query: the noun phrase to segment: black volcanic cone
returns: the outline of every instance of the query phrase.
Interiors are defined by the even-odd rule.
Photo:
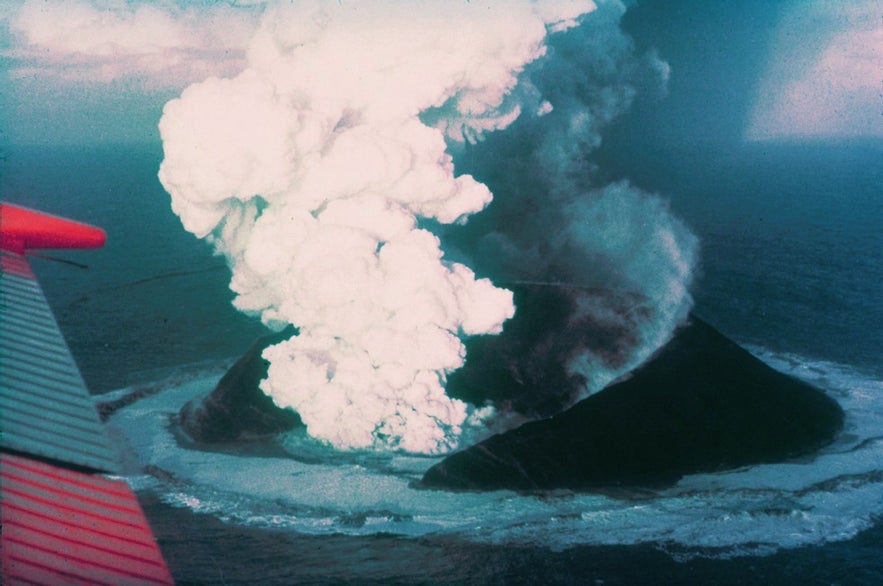
[[[179,411],[178,420],[181,427],[193,440],[202,443],[227,442],[244,439],[252,439],[284,432],[302,425],[299,415],[291,409],[280,409],[259,387],[260,382],[266,377],[269,364],[261,355],[266,347],[282,342],[296,333],[295,328],[289,328],[281,332],[262,337],[229,369],[209,395],[191,400]]]
[[[645,317],[642,306],[635,297],[596,289],[556,284],[532,283],[502,284],[512,291],[517,310],[515,316],[506,322],[500,335],[475,336],[466,340],[466,361],[463,367],[449,375],[445,390],[449,396],[474,404],[481,404],[489,401],[506,411],[512,410],[531,419],[545,418],[556,414],[575,403],[584,391],[587,381],[585,377],[568,371],[567,365],[575,356],[590,354],[594,363],[616,370],[623,368],[639,345],[638,322]]]
[[[674,483],[685,474],[726,469],[745,465],[785,460],[811,452],[831,441],[842,427],[843,412],[836,402],[811,385],[774,370],[694,315],[656,355],[626,378],[553,417],[528,423],[451,455],[427,471],[421,483],[427,487],[474,490],[510,489],[521,490],[554,489],[582,489],[613,485],[656,486]]]

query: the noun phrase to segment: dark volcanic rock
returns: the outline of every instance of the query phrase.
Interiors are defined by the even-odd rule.
[[[506,489],[525,490],[565,488],[576,489],[615,485],[652,486],[672,484],[685,474],[726,469],[751,464],[779,461],[807,454],[831,441],[842,427],[843,412],[835,401],[810,385],[770,368],[695,316],[656,355],[626,378],[549,419],[531,422],[452,455],[428,470],[421,483],[427,487],[474,490]]]
[[[280,409],[259,388],[259,382],[267,376],[268,362],[261,357],[262,351],[267,347],[289,338],[295,331],[293,327],[282,332],[261,338],[223,376],[216,387],[209,395],[191,400],[179,411],[179,424],[194,441],[206,443],[227,442],[242,439],[251,439],[279,433],[302,425],[300,418],[292,409]]]
[[[576,356],[591,356],[594,363],[606,369],[622,370],[642,342],[636,334],[645,315],[640,302],[621,293],[574,286],[561,285],[516,283],[504,285],[512,290],[517,311],[514,317],[506,322],[501,334],[471,337],[465,341],[467,352],[465,366],[449,375],[445,390],[449,396],[474,404],[492,403],[501,408],[519,413],[529,419],[547,418],[574,404],[587,385],[586,377],[569,371],[568,364]]]

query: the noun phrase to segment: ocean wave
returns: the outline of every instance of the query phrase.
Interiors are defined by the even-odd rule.
[[[107,423],[125,453],[133,489],[156,494],[164,503],[233,524],[310,534],[393,535],[408,536],[445,535],[480,543],[533,545],[561,551],[579,545],[611,545],[652,544],[677,559],[770,554],[781,549],[849,539],[871,526],[883,512],[883,474],[877,467],[883,456],[883,382],[842,364],[807,360],[791,354],[776,354],[754,346],[751,351],[772,366],[823,388],[840,402],[846,414],[844,430],[835,442],[810,457],[781,463],[758,465],[722,472],[687,476],[670,489],[653,491],[620,489],[587,493],[565,491],[528,495],[511,492],[457,493],[416,489],[412,483],[440,458],[335,451],[303,437],[289,436],[280,443],[290,452],[306,452],[308,457],[287,457],[276,451],[228,446],[222,451],[205,451],[181,444],[173,432],[173,416],[186,401],[213,388],[215,377],[176,377],[163,389],[116,410]]]

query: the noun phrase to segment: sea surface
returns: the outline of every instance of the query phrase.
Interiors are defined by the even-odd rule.
[[[883,155],[883,143],[840,144],[756,144],[726,149],[685,148],[623,156],[607,152],[602,167],[610,180],[626,176],[639,187],[662,194],[702,240],[702,258],[694,286],[695,312],[775,367],[814,383],[839,401],[847,414],[842,437],[818,454],[797,461],[687,477],[670,489],[521,495],[507,491],[459,494],[412,489],[411,482],[437,459],[364,453],[339,454],[296,435],[277,445],[230,445],[214,451],[196,450],[173,433],[172,417],[184,402],[211,389],[225,368],[265,330],[261,324],[230,307],[229,271],[208,245],[183,231],[155,174],[163,154],[159,145],[121,145],[85,148],[10,147],[0,167],[2,199],[104,226],[109,242],[103,250],[53,253],[64,262],[34,257],[32,262],[85,379],[100,404],[141,391],[144,398],[114,412],[108,423],[125,463],[126,477],[138,495],[179,584],[816,584],[883,584]]]

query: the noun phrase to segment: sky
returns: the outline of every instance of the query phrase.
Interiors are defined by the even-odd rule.
[[[672,2],[640,1],[624,16],[624,27],[643,49],[655,47],[671,67],[667,98],[638,102],[627,122],[629,140],[654,141],[661,145],[691,143],[733,143],[762,140],[816,140],[883,137],[883,83],[880,72],[883,61],[883,11],[878,3],[856,0],[837,2],[821,0],[784,1],[746,0],[736,3],[700,0],[676,0]]]
[[[824,135],[848,138],[872,135],[883,136],[883,6],[878,2],[838,2],[830,0],[791,6],[784,10],[779,25],[772,30],[771,53],[759,82],[746,132],[748,138],[758,140],[784,135],[805,136]]]
[[[705,0],[641,0],[629,9],[622,23],[640,48],[653,49],[672,66],[667,97],[635,104],[634,126],[666,142],[848,139],[883,137],[883,8],[873,0],[800,0],[778,2]],[[211,76],[232,77],[242,69],[250,39],[259,22],[264,3],[236,1],[6,0],[0,4],[0,139],[6,144],[79,144],[159,141],[157,126],[164,105],[190,84]]]

